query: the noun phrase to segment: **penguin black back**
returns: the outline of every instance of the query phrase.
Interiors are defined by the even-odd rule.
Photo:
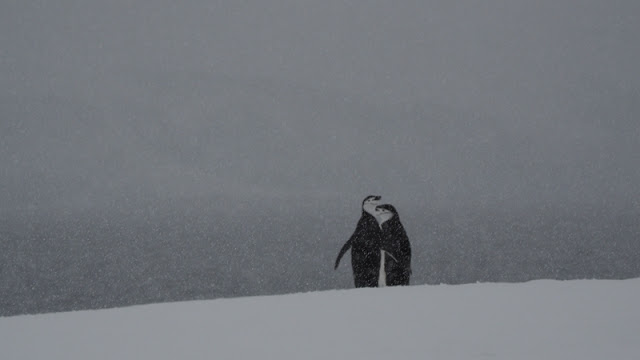
[[[352,265],[355,287],[377,287],[380,265],[380,249],[382,237],[382,232],[375,217],[373,215],[377,204],[381,197],[380,196],[370,195],[365,198],[362,203],[362,213],[355,230],[350,238],[341,249],[337,257],[334,268],[337,268],[342,257],[351,248]]]
[[[409,285],[411,270],[411,246],[405,230],[400,220],[399,215],[395,207],[389,204],[385,204],[377,207],[379,212],[393,215],[387,220],[381,224],[382,230],[382,238],[381,247],[387,254],[384,262],[385,266],[386,282],[387,286]]]

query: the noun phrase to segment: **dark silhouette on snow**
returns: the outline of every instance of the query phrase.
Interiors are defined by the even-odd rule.
[[[352,265],[355,287],[377,287],[379,275],[381,255],[380,256],[381,238],[382,232],[374,215],[377,204],[381,197],[379,196],[370,195],[363,200],[362,207],[362,215],[353,234],[340,250],[335,263],[334,269],[338,269],[337,268],[343,255],[351,248]]]
[[[382,232],[382,238],[381,247],[385,252],[384,268],[386,277],[386,286],[409,285],[411,272],[411,248],[409,240],[405,230],[400,220],[399,215],[395,207],[389,204],[385,204],[377,207],[376,209],[383,217],[385,213],[392,216],[381,224]]]

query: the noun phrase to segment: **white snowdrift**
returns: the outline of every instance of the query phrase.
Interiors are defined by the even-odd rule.
[[[0,319],[0,350],[2,359],[62,359],[66,360],[105,359],[365,359],[498,359],[517,360],[536,359],[619,360],[640,358],[640,279],[625,280],[537,281],[520,284],[476,284],[457,286],[419,286],[400,288],[360,289],[264,297],[241,298],[148,305],[106,310],[19,316]]]

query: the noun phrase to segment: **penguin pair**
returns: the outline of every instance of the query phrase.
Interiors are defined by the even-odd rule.
[[[335,263],[334,269],[336,270],[342,257],[350,248],[352,257],[352,265],[355,287],[370,287],[408,285],[411,272],[411,250],[409,241],[396,209],[390,204],[378,205],[381,197],[376,195],[369,195],[362,201],[362,214],[354,232],[341,249]]]

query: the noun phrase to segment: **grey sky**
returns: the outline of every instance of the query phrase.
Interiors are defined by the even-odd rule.
[[[626,1],[358,1],[73,1],[55,1],[4,1],[0,7],[0,200],[5,211],[16,207],[98,206],[127,199],[168,198],[200,196],[316,198],[358,203],[365,194],[380,193],[401,203],[422,205],[515,204],[536,201],[562,201],[636,205],[640,192],[640,40],[640,2]]]

